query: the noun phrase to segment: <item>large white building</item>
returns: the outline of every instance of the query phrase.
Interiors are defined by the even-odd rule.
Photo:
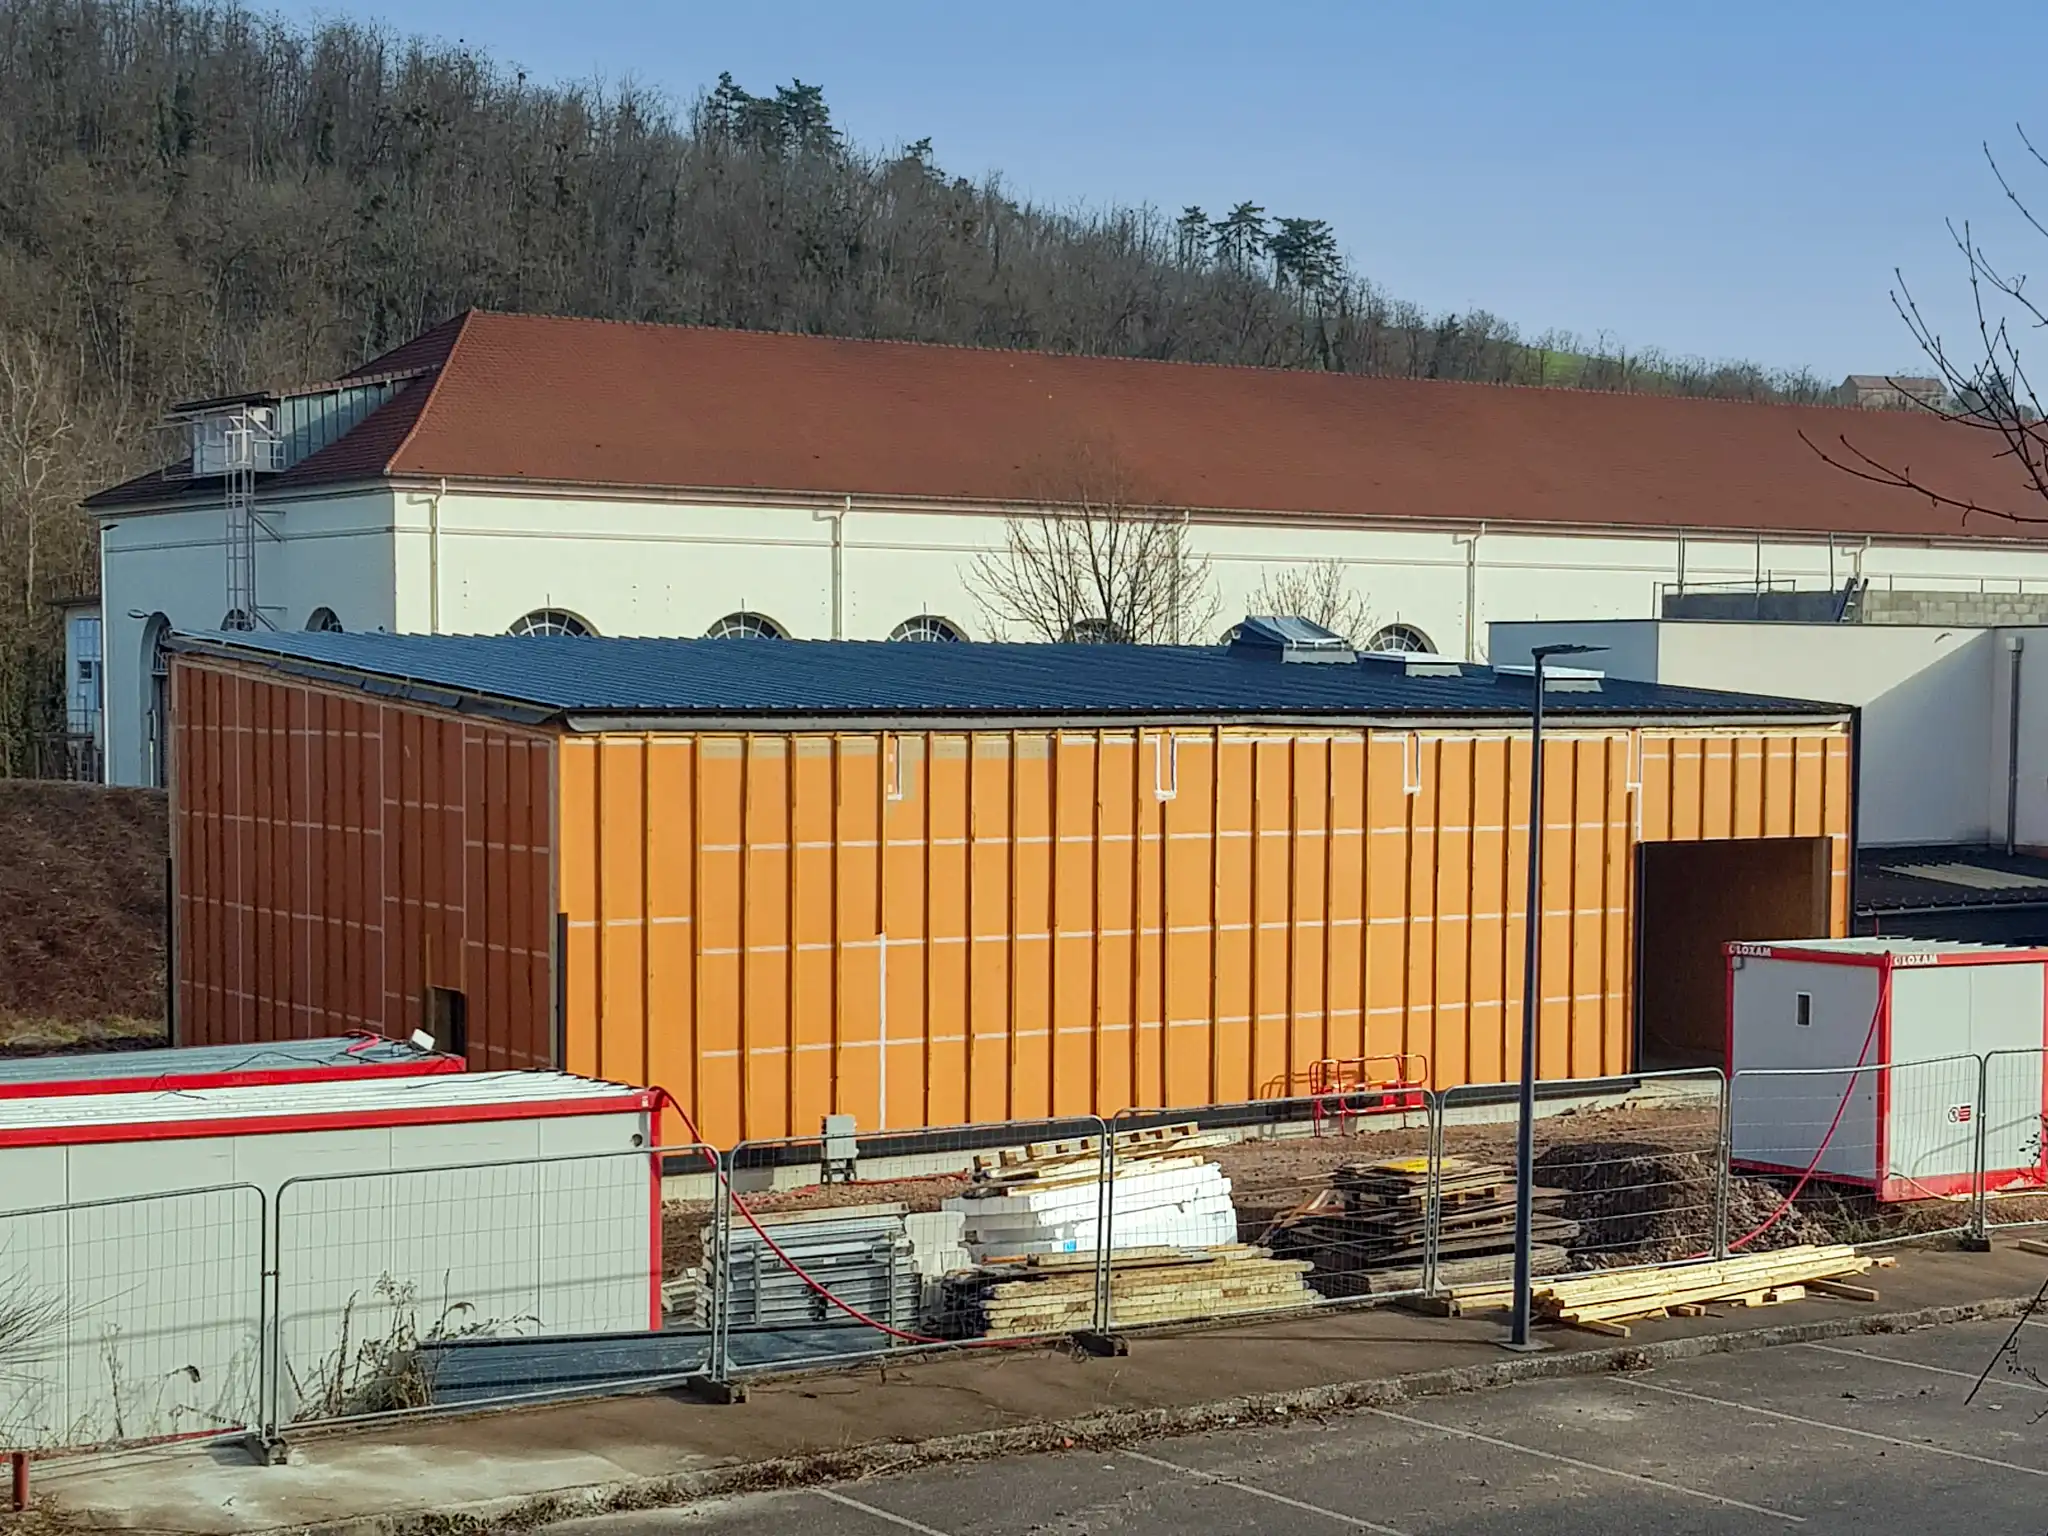
[[[1221,616],[1237,617],[1266,577],[1335,559],[1372,612],[1380,643],[1482,658],[1490,620],[1652,616],[1668,594],[1733,585],[1837,590],[1852,581],[1958,591],[2048,591],[2048,542],[1841,474],[1814,451],[1841,438],[1985,502],[2025,498],[1981,436],[1914,413],[1800,408],[1041,354],[468,312],[329,384],[186,406],[191,454],[90,500],[102,529],[104,739],[109,779],[143,784],[160,778],[160,637],[170,629],[335,627],[435,633],[569,628],[616,635],[768,634],[854,638],[995,637],[972,576],[976,555],[1002,545],[1007,519],[1059,501],[1062,464],[1110,461],[1131,495],[1177,519],[1210,568]]]

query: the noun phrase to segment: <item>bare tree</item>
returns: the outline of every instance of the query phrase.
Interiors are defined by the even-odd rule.
[[[60,516],[69,518],[79,490],[66,471],[78,458],[69,381],[49,351],[31,334],[0,331],[0,562],[7,570],[12,605],[22,621],[34,621],[40,600],[50,595],[39,590],[45,547],[45,528]]]
[[[1006,517],[1002,544],[975,557],[968,582],[992,628],[1053,643],[1206,643],[1215,624],[1218,603],[1208,562],[1192,550],[1186,513],[1147,502],[1113,449],[1085,444],[1068,455],[1056,471],[1043,476],[1032,508]]]
[[[1924,496],[1931,504],[1955,510],[1965,524],[1974,515],[2012,524],[2048,523],[2048,425],[2021,346],[2026,333],[2048,331],[2048,307],[2029,290],[2027,274],[1994,259],[1966,221],[1946,226],[1967,273],[1971,320],[1968,338],[1959,348],[1951,345],[1932,321],[1897,268],[1891,298],[1896,311],[1943,384],[1947,399],[1927,399],[1898,379],[1888,380],[1904,408],[1922,410],[1985,436],[1991,457],[2012,463],[2013,495],[1998,501],[1983,500],[1962,486],[1938,483],[1911,465],[1861,447],[1850,431],[1821,440],[1802,434],[1820,458],[1858,479]],[[2034,233],[2048,240],[2048,226],[2035,214],[1987,141],[1981,148],[2004,197]],[[2018,125],[2014,128],[2026,161],[2037,171],[2048,171],[2048,161]]]
[[[1347,566],[1334,558],[1266,573],[1251,597],[1251,612],[1262,615],[1284,615],[1304,618],[1348,639],[1355,648],[1362,648],[1378,625],[1366,600],[1351,586]]]

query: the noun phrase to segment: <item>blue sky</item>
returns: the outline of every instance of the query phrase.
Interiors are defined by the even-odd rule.
[[[286,3],[285,15],[377,17],[396,29],[478,44],[540,79],[631,79],[686,99],[726,69],[756,92],[794,77],[822,84],[841,128],[872,148],[932,137],[939,165],[970,177],[999,169],[1015,190],[1054,204],[1261,202],[1272,214],[1329,218],[1354,264],[1391,293],[1436,309],[1488,308],[1532,333],[1554,327],[1667,350],[1842,372],[1917,369],[1918,356],[1886,298],[1897,265],[1953,331],[1963,276],[1942,221],[1969,216],[2009,264],[2022,269],[2048,242],[2023,236],[1982,159],[1981,140],[2019,155],[2012,125],[2031,118],[2048,148],[2048,112],[2037,113],[2039,61],[2048,54],[2048,8],[2012,7],[1997,23],[1921,0],[1596,4],[1212,4],[1202,0],[1035,0],[1030,5],[728,0],[366,0],[348,6]],[[2047,217],[2048,171],[2036,170]]]

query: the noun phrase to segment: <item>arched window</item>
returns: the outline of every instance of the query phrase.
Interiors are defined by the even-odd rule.
[[[595,636],[596,632],[589,623],[577,615],[564,609],[544,608],[524,614],[509,626],[508,633],[515,636],[562,636],[582,638]]]
[[[787,631],[772,618],[756,612],[741,610],[727,615],[715,622],[706,632],[706,637],[716,639],[788,639]]]
[[[1064,643],[1083,644],[1122,644],[1128,642],[1128,638],[1119,626],[1107,619],[1096,617],[1086,617],[1072,622],[1067,628],[1062,638]]]
[[[220,626],[223,631],[252,632],[256,627],[253,617],[247,612],[239,608],[235,608],[228,611],[223,618]]]
[[[321,633],[343,633],[343,626],[333,609],[323,606],[315,609],[308,618],[306,626],[307,631]]]
[[[963,631],[948,619],[933,614],[920,614],[904,621],[894,628],[888,638],[892,641],[935,642],[962,642],[967,638]]]
[[[1406,624],[1397,623],[1382,627],[1373,634],[1366,647],[1368,651],[1436,654],[1434,645],[1421,630]]]
[[[142,636],[144,753],[143,768],[147,785],[160,788],[168,787],[168,748],[169,666],[167,640],[171,627],[166,614],[157,611],[145,622]]]

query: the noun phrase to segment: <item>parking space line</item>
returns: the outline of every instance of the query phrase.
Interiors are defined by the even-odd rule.
[[[1953,1369],[1915,1361],[1905,1360],[1864,1351],[1814,1343],[1803,1343],[1799,1347],[1836,1355],[1952,1377],[1977,1383],[1981,1373]],[[2048,1392],[2048,1387],[2029,1382],[1994,1376],[1990,1380],[2026,1391]]]
[[[1696,1499],[1795,1524],[1806,1523],[1804,1517],[1706,1492],[1644,1474],[1634,1473],[1589,1462],[1484,1434],[1378,1408],[1368,1408],[1363,1411],[1394,1421],[1564,1465],[1580,1470],[1647,1485]]]
[[[1955,1450],[1919,1441],[1914,1441],[1762,1407],[1755,1404],[1720,1398],[1634,1378],[1628,1384],[1630,1388],[1657,1392],[1665,1395],[1900,1447],[2048,1479],[2048,1470]]]
[[[820,1498],[923,1536],[950,1536],[948,1533],[828,1489],[815,1488],[808,1491]]]
[[[1240,1480],[1173,1463],[1126,1448],[1124,1455],[1149,1466],[1174,1473],[1200,1482],[1234,1489],[1298,1511],[1319,1515],[1341,1524],[1387,1536],[1405,1536],[1395,1528],[1302,1501]]]

